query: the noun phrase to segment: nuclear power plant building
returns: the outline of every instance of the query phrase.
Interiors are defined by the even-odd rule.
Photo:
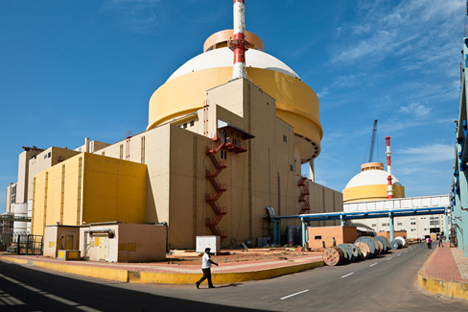
[[[210,36],[204,44],[203,53],[191,59],[175,71],[164,84],[155,91],[149,102],[149,120],[145,131],[112,144],[86,140],[84,145],[73,150],[51,147],[29,159],[27,179],[18,178],[26,187],[32,234],[43,235],[45,226],[59,224],[76,226],[84,224],[114,221],[144,224],[167,224],[168,248],[195,248],[196,236],[219,235],[223,247],[233,246],[249,240],[255,247],[258,237],[272,237],[268,208],[277,215],[293,215],[318,212],[340,212],[343,208],[342,194],[314,182],[314,160],[320,153],[322,134],[319,113],[319,100],[316,94],[292,69],[276,58],[264,52],[263,41],[253,33],[246,32],[245,77],[233,77],[233,30],[225,30]],[[281,232],[289,225],[300,225],[299,220],[288,220],[281,223]],[[309,163],[309,179],[302,174],[301,165]],[[336,225],[338,221],[321,221],[311,225]]]

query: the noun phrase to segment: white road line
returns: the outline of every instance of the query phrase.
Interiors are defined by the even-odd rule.
[[[387,261],[392,259],[393,258],[388,258]]]
[[[36,288],[30,286],[19,281],[0,274],[0,278],[2,278],[16,284],[36,293],[44,296],[50,299],[57,301],[84,311],[95,312],[100,312],[100,310],[96,310],[92,308],[86,306],[80,305],[80,304],[52,294],[50,294],[46,292]]]
[[[280,298],[280,300],[282,300],[298,295],[309,291],[310,290],[305,290],[300,292],[299,292],[291,295]]]
[[[345,278],[354,274],[354,272],[353,272],[351,273],[350,273],[341,277],[341,278]]]
[[[399,256],[401,256],[401,254],[396,255]]]
[[[372,264],[370,265],[371,267],[375,265],[377,265],[377,263]]]

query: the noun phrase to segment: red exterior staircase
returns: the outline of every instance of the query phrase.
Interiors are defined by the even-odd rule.
[[[301,203],[301,209],[299,213],[300,214],[304,214],[309,212],[310,210],[310,208],[308,200],[306,198],[307,195],[311,195],[310,194],[308,187],[306,183],[307,177],[303,176],[302,176],[299,181],[298,185],[301,189],[301,194],[298,201]]]

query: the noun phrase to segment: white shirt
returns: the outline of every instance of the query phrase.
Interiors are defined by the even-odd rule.
[[[207,269],[211,268],[211,263],[209,262],[210,258],[210,256],[206,253],[204,253],[202,260],[202,269]]]

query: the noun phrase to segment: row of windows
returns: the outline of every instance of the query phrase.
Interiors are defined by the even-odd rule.
[[[182,126],[180,125],[178,126],[183,128],[185,129],[188,127],[188,123],[184,123]],[[194,125],[194,120],[193,120],[189,122],[190,127],[193,127]]]
[[[387,227],[385,226],[389,226],[389,224],[387,223],[382,223],[382,226]],[[402,223],[398,222],[400,223],[397,223],[398,226],[402,226]],[[370,225],[373,227],[374,227],[378,226],[375,224]]]
[[[50,158],[51,156],[51,152],[49,152],[49,153],[44,155],[44,159]]]

